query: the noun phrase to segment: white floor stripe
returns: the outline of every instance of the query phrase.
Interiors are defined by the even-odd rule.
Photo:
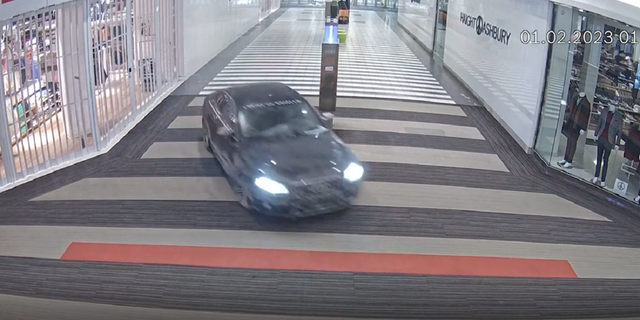
[[[359,99],[339,97],[337,100],[337,106],[340,108],[354,108],[379,110],[398,111],[436,114],[458,116],[466,117],[466,115],[460,107],[455,106],[431,104],[425,103],[398,101],[388,101],[373,99]],[[309,96],[305,99],[311,104],[317,107],[318,103],[318,96]]]
[[[237,82],[241,81],[245,83],[255,82],[274,81],[278,82],[302,80],[315,81],[320,82],[320,75],[313,73],[301,73],[297,74],[291,74],[283,76],[251,76],[228,78],[223,79],[217,78],[208,83],[210,85],[214,85],[223,82]],[[397,78],[385,79],[380,79],[380,77],[359,77],[356,75],[344,74],[339,72],[338,81],[348,80],[351,83],[361,80],[368,81],[397,81]],[[441,85],[435,80],[430,79],[417,80],[412,80],[411,83],[415,85]]]
[[[367,16],[365,24],[353,23],[349,25],[347,42],[340,47],[339,79],[349,79],[349,85],[339,80],[338,95],[342,97],[367,97],[385,99],[398,99],[447,104],[456,104],[424,65],[393,31],[389,30],[385,24],[378,16]],[[227,65],[200,94],[205,95],[215,90],[244,82],[272,81],[287,82],[296,90],[305,95],[317,95],[319,83],[313,84],[304,81],[319,81],[321,46],[324,29],[322,20],[292,12],[289,18],[285,15],[276,20],[256,39]],[[429,87],[420,88],[420,83],[439,87],[440,98],[432,95]]]
[[[379,95],[386,95],[390,96],[397,95],[400,97],[409,98],[418,98],[429,99],[426,101],[433,101],[440,100],[445,102],[443,103],[451,102],[450,97],[437,91],[434,93],[428,93],[433,90],[424,90],[424,92],[417,91],[395,90],[367,88],[365,89],[357,89],[359,94],[369,94],[370,96]],[[319,92],[319,86],[310,86],[292,85],[291,88],[299,92],[304,91],[308,91]],[[351,93],[356,93],[348,88],[341,88],[337,91],[338,96],[343,96],[348,95]],[[228,85],[222,84],[208,87],[213,90],[222,89],[228,87]]]
[[[384,94],[378,94],[366,92],[344,92],[338,91],[338,97],[365,98],[392,99],[399,99],[429,103],[446,104],[453,105],[457,104],[454,101],[446,99],[437,99],[420,97],[406,96],[399,96],[391,94],[386,95]],[[304,88],[291,87],[295,90],[300,94],[304,96],[311,96],[319,94],[319,89],[311,90]],[[199,95],[204,95],[204,96],[212,94],[215,91],[211,90],[207,90],[199,92]],[[228,86],[222,86],[217,89],[225,88]]]
[[[363,73],[372,73],[376,72],[389,77],[396,76],[402,78],[406,76],[415,76],[435,80],[433,76],[427,72],[421,70],[398,68],[391,68],[382,66],[380,67],[361,67],[339,66],[339,72],[344,74]],[[246,69],[226,69],[220,72],[218,76],[230,74],[244,74],[249,73],[260,74],[279,73],[286,72],[284,73],[320,74],[320,68],[301,68],[297,66],[291,65],[286,67],[281,67],[265,68],[265,67]]]
[[[255,75],[257,76],[243,74],[239,76],[234,75],[225,73],[226,74],[220,74],[214,78],[213,82],[217,82],[232,79],[248,79],[258,81],[260,81],[252,78],[256,77],[260,77],[262,75]],[[347,77],[352,77],[356,78],[360,77],[364,79],[377,80],[381,78],[378,74],[377,76],[371,75],[365,76],[361,74],[356,71],[341,71],[339,68],[338,74],[338,78],[346,76]],[[403,75],[394,77],[399,80],[401,79],[405,81],[412,81],[417,80],[422,81],[437,82],[434,78],[428,75]],[[299,72],[294,74],[285,72],[274,72],[269,74],[270,79],[281,77],[285,77],[295,75],[298,77],[304,77],[308,74],[305,72]],[[313,71],[307,75],[313,75],[319,78],[320,74]]]
[[[300,64],[283,63],[277,64],[279,63],[261,64],[253,63],[251,64],[237,64],[229,65],[222,71],[225,72],[255,70],[272,70],[270,71],[279,70],[316,70],[320,71],[320,63]],[[367,68],[367,70],[383,71],[388,70],[392,71],[405,70],[431,76],[430,72],[423,68],[387,66],[371,66],[371,64],[363,63],[350,63],[348,64],[339,64],[339,70],[357,70]]]
[[[494,213],[556,217],[600,221],[610,221],[605,218],[555,195],[535,193],[435,185],[371,182],[365,182],[354,205],[364,206],[459,210]],[[237,196],[230,188],[225,178],[203,177],[145,177],[143,178],[88,178],[65,186],[36,198],[30,201],[71,201],[75,200],[116,201],[120,200],[157,201],[237,201]]]
[[[359,159],[366,162],[376,162],[406,164],[461,168],[507,172],[508,170],[498,156],[494,154],[475,153],[459,151],[407,147],[387,146],[365,145],[352,145],[349,146]],[[212,157],[210,153],[205,150],[202,142],[155,142],[142,157],[144,159],[161,159],[208,158]]]
[[[352,80],[338,80],[339,91],[374,91],[377,93],[393,93],[417,96],[421,96],[426,93],[431,94],[437,94],[448,97],[447,93],[444,89],[440,88],[436,85],[425,85],[413,84],[409,86],[404,86],[400,83],[386,83],[373,81],[357,83]],[[291,81],[288,80],[279,82],[288,86],[298,88],[308,88],[312,90],[319,88],[319,81],[315,80],[309,80]],[[203,90],[216,90],[225,87],[244,85],[252,82],[234,81],[225,81],[223,82],[214,83],[204,88]],[[383,90],[375,89],[376,88],[384,88]]]
[[[418,101],[429,103],[445,104],[454,105],[454,102],[443,97],[442,99],[411,95],[404,95],[400,97],[393,94],[383,94],[373,93],[376,91],[368,91],[362,90],[359,92],[345,92],[341,90],[337,94],[338,97],[365,98],[376,98],[389,100],[390,99],[398,99],[400,98],[405,100]],[[307,96],[318,95],[319,91],[319,88],[300,87],[292,86],[292,88],[302,95]],[[209,95],[214,92],[213,91],[204,91],[200,92],[200,95]],[[225,85],[215,89],[225,88]]]
[[[338,86],[352,86],[360,84],[364,85],[379,86],[387,87],[389,86],[400,85],[392,80],[360,80],[338,78]],[[404,83],[404,87],[409,88],[414,88],[419,90],[423,89],[427,89],[445,91],[440,85],[425,84],[415,83]],[[281,82],[290,85],[297,85],[301,86],[306,85],[312,85],[319,86],[319,80],[310,80],[304,79],[300,80],[283,81]],[[242,81],[225,81],[226,84],[233,85],[241,85],[247,83]],[[208,90],[209,87],[205,87],[204,90]]]
[[[373,119],[345,118],[336,118],[334,121],[334,129],[339,130],[348,130],[398,133],[431,136],[441,136],[468,139],[484,140],[483,136],[476,128],[435,123],[400,121]],[[202,116],[179,116],[169,125],[168,129],[196,129],[200,130],[202,127]]]

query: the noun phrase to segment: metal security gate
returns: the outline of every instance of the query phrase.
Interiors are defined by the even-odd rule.
[[[0,68],[0,186],[12,183],[30,175],[95,152],[105,147],[160,96],[172,87],[178,80],[177,64],[175,0],[76,0],[37,11],[29,12],[0,23],[0,50],[2,61]]]

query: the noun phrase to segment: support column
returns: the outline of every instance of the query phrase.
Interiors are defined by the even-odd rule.
[[[96,150],[102,150],[102,136],[100,131],[95,93],[95,83],[92,79],[96,79],[95,68],[94,66],[97,62],[93,60],[93,46],[90,31],[92,27],[91,22],[91,12],[89,4],[89,1],[83,1],[82,29],[84,42],[83,44],[84,50],[85,73],[88,81],[86,82],[87,88],[87,113],[86,115],[89,119],[90,127],[93,139],[93,144]],[[102,67],[100,71],[102,73]]]
[[[11,111],[11,106],[6,106],[6,101],[3,74],[2,68],[0,65],[0,128],[5,128],[0,131],[0,151],[2,154],[2,161],[8,183],[14,182],[16,179],[15,160],[13,154],[13,148],[11,140],[11,135],[8,129],[8,124],[9,122],[7,112]]]
[[[132,0],[126,0],[125,4],[126,8],[126,21],[125,23],[126,27],[125,32],[126,42],[127,66],[129,86],[129,90],[131,115],[134,120],[137,116],[137,113],[135,85],[134,63],[133,42],[133,34],[134,34],[132,10]]]
[[[88,101],[94,99],[94,94],[91,90],[94,78],[88,76],[94,72],[88,69],[87,66],[92,64],[87,58],[87,44],[85,30],[86,26],[83,24],[84,4],[77,5],[64,6],[57,11],[56,26],[59,34],[57,41],[59,56],[59,70],[61,86],[61,93],[63,104],[63,109],[66,119],[64,125],[67,137],[72,138],[80,138],[84,149],[88,133],[92,131],[92,123],[88,109],[95,108],[95,104],[88,105]],[[99,141],[99,131],[93,131],[94,142]]]
[[[163,29],[160,26],[160,0],[154,0],[153,7],[154,5],[154,13],[153,11],[154,19],[154,28],[153,26],[154,34],[154,55],[153,68],[155,80],[155,91],[159,91],[162,85],[162,80],[161,75],[162,71],[161,54],[160,55],[161,47],[161,40],[164,35],[159,31]]]
[[[336,109],[337,97],[338,67],[339,57],[338,27],[337,19],[329,19],[325,24],[324,38],[322,45],[320,90],[319,95],[319,108],[321,112],[335,112]]]
[[[569,97],[568,96],[571,76],[571,66],[573,62],[573,57],[572,53],[575,49],[575,44],[571,43],[559,43],[553,44],[551,58],[551,66],[549,71],[548,78],[564,79],[562,90],[551,90],[551,87],[546,90],[545,104],[560,106],[557,123],[552,126],[557,129],[552,131],[555,135],[553,139],[553,150],[551,159],[557,155],[563,155],[565,150],[560,150],[560,143],[562,136],[561,129]],[[555,5],[557,6],[554,24],[554,28],[556,32],[562,30],[576,30],[578,26],[578,20],[579,16],[577,10],[570,7]],[[546,122],[543,119],[542,126]]]
[[[592,43],[585,46],[583,62],[581,68],[579,90],[585,93],[589,101],[593,104],[599,75],[599,70],[601,55],[602,43]],[[587,28],[591,33],[598,31],[604,33],[604,21],[599,17],[591,13],[587,18]],[[587,133],[579,137],[576,151],[574,159],[583,159],[587,136]],[[592,114],[589,121],[591,121]]]
[[[331,17],[331,6],[332,0],[327,0],[325,3],[325,18],[328,19]]]

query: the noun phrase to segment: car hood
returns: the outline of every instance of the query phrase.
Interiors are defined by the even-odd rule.
[[[292,182],[336,175],[342,175],[342,171],[352,162],[357,160],[348,147],[331,131],[326,131],[321,133],[304,135],[293,138],[274,141],[270,140],[258,140],[249,142],[243,149],[243,159],[255,170],[260,170],[268,175],[272,175],[276,178],[288,180]]]

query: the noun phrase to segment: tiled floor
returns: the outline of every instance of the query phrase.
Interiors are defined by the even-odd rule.
[[[385,23],[375,11],[353,11],[348,29],[348,41],[340,47],[338,86],[338,95],[342,97],[359,97],[397,99],[447,104],[454,104],[453,100],[415,55]],[[319,91],[321,46],[324,30],[324,11],[320,9],[290,8],[223,69],[200,93],[205,95],[216,89],[236,84],[265,81],[283,82],[305,95],[317,95]]]
[[[188,319],[321,320],[302,316],[382,318],[479,319],[573,319],[593,317],[628,317],[640,315],[640,218],[599,194],[596,189],[552,175],[523,152],[486,110],[478,107],[375,99],[338,98],[335,131],[368,166],[367,182],[349,211],[295,222],[274,220],[248,213],[237,204],[217,162],[202,148],[200,123],[202,95],[172,95],[106,155],[71,167],[0,195],[0,320],[151,319]],[[193,79],[211,78],[219,72],[204,67]],[[260,314],[253,316],[220,312]]]

